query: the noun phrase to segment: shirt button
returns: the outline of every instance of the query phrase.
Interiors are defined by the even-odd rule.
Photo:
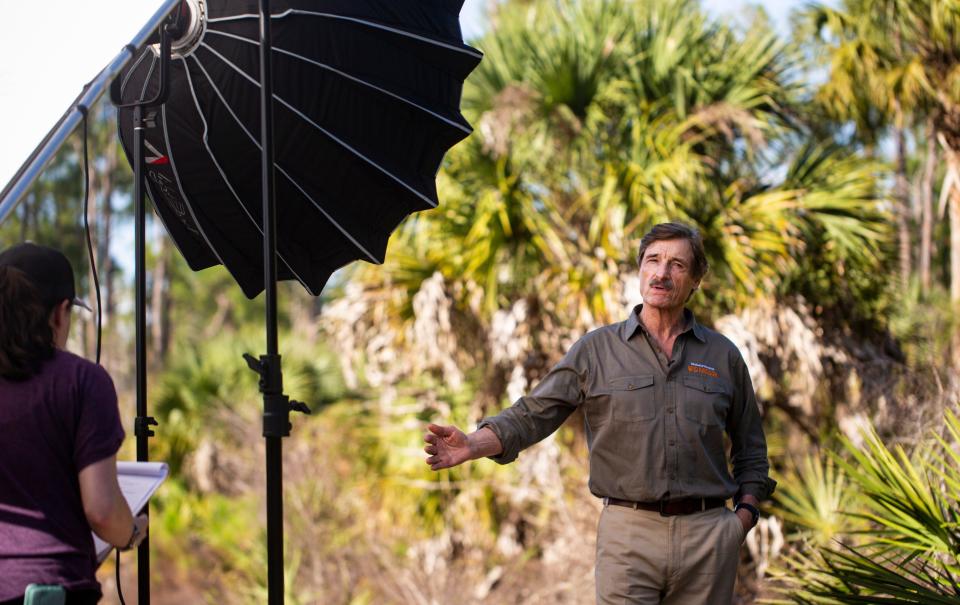
[[[675,445],[675,441],[674,440],[671,440],[667,442],[669,446],[673,446]]]
[[[675,480],[677,478],[676,474],[671,474],[670,477],[671,480]]]
[[[671,408],[668,408],[667,411],[668,414],[673,414],[674,412],[675,411]]]

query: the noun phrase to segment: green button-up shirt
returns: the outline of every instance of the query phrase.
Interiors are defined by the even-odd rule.
[[[775,483],[770,477],[765,438],[748,370],[736,346],[724,336],[697,323],[691,311],[685,310],[686,324],[683,333],[677,337],[671,358],[667,359],[639,320],[639,305],[625,321],[598,329],[580,339],[532,392],[496,416],[482,420],[479,426],[493,429],[504,447],[501,455],[491,458],[502,464],[513,461],[523,449],[539,441],[557,429],[576,408],[583,408],[590,456],[590,491],[597,496],[647,502],[693,497],[731,497],[750,493],[762,501],[772,493]],[[729,460],[725,451],[724,432],[730,437]]]

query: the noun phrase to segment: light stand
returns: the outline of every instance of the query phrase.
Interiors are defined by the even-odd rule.
[[[260,47],[261,159],[263,219],[263,243],[266,331],[266,353],[257,360],[251,354],[243,354],[248,366],[260,375],[259,387],[263,397],[263,435],[265,439],[266,465],[268,605],[282,605],[284,601],[283,502],[282,466],[282,438],[290,435],[289,415],[292,410],[309,414],[309,408],[303,403],[290,400],[283,392],[281,360],[278,349],[276,234],[276,212],[273,163],[273,87],[271,67],[271,21],[270,0],[260,0]]]
[[[133,107],[134,119],[133,155],[134,159],[135,249],[135,281],[136,415],[134,426],[136,440],[137,460],[145,462],[149,460],[149,448],[148,439],[155,435],[150,426],[157,426],[157,421],[147,414],[146,373],[146,301],[144,159],[145,155],[144,130],[156,126],[153,121],[156,111],[149,111],[144,115],[145,110],[158,107],[166,101],[169,91],[169,71],[172,41],[179,33],[177,29],[181,12],[179,10],[167,19],[161,28],[160,41],[160,89],[152,99],[126,104],[119,104],[119,87],[114,87],[116,108]],[[138,604],[150,605],[150,561],[149,535],[139,545],[137,554],[138,584]],[[149,515],[149,506],[145,510]]]

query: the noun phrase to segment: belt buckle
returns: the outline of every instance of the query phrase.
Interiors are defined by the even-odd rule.
[[[662,499],[658,501],[658,511],[660,516],[662,517],[666,517],[671,516],[665,512],[664,509],[665,500]]]

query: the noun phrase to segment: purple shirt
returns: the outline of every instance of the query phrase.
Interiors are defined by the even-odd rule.
[[[115,455],[124,438],[114,386],[108,374],[102,367],[68,352],[57,351],[38,374],[25,381],[15,383],[0,377],[0,601],[21,596],[29,583],[60,584],[69,590],[100,589],[95,577],[96,562],[91,530],[84,513],[77,474],[87,466]]]

